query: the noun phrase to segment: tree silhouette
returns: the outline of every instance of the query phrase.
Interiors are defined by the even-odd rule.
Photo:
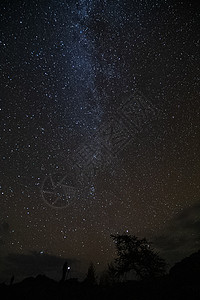
[[[10,286],[12,286],[14,281],[14,275],[13,275],[10,280]]]
[[[96,274],[95,268],[93,263],[91,263],[88,269],[86,277],[84,281],[86,283],[91,285],[95,285],[97,283],[96,280],[97,279]]]
[[[166,265],[165,261],[158,255],[150,245],[144,237],[144,239],[140,239],[135,236],[124,234],[122,235],[111,235],[112,238],[116,245],[117,253],[118,257],[115,259],[114,263],[110,265],[110,271],[118,277],[122,276],[129,272],[129,271],[134,270],[137,276],[142,279],[148,278],[152,278],[164,275],[165,271]]]
[[[62,273],[62,277],[60,281],[61,283],[65,281],[67,272],[68,270],[68,265],[67,261],[66,261],[63,266]]]

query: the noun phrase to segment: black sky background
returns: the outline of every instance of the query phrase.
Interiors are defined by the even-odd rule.
[[[72,266],[72,276],[83,276],[90,261],[94,262],[97,270],[101,270],[116,256],[110,234],[125,232],[150,239],[171,264],[199,249],[199,172],[200,168],[199,131],[199,7],[193,1],[51,1],[33,1],[0,1],[0,26],[1,32],[0,45],[1,73],[0,120],[1,124],[0,143],[1,166],[0,171],[0,233],[1,279],[7,279],[13,271],[19,278],[41,272],[41,268],[31,271],[35,261],[50,275],[57,278],[63,262],[66,258]],[[61,204],[52,204],[53,194],[43,193],[51,190],[50,174],[55,181],[66,176],[62,186],[55,192],[61,194]],[[72,192],[66,203],[66,186],[72,186]],[[144,107],[136,106],[142,101]]]

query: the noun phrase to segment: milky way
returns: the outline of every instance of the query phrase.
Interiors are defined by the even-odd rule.
[[[73,276],[79,276],[91,260],[100,271],[115,255],[110,234],[127,232],[154,240],[157,248],[173,261],[199,247],[199,237],[195,231],[188,231],[177,218],[192,213],[188,218],[190,223],[199,221],[198,209],[194,214],[193,207],[197,207],[199,200],[199,36],[199,8],[190,1],[186,4],[180,1],[84,1],[34,1],[30,3],[23,1],[1,1],[0,8],[1,35],[0,39],[1,75],[0,117],[1,123],[0,139],[1,143],[0,212],[0,252],[2,259],[1,277],[9,277],[10,271],[7,267],[8,254],[15,256],[17,264],[20,256],[30,258],[32,254],[58,256],[71,262]],[[179,226],[171,252],[160,242]],[[186,243],[178,244],[182,235],[185,239],[194,236],[189,250]]]

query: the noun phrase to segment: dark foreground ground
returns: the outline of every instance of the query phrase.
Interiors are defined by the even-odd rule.
[[[149,299],[158,300],[200,300],[200,250],[196,253],[194,253],[188,257],[177,263],[170,269],[169,274],[160,278],[143,281],[130,281],[118,283],[114,283],[109,279],[102,281],[100,285],[92,285],[87,281],[79,282],[75,279],[64,280],[57,282],[43,275],[39,275],[35,278],[29,277],[18,283],[14,283],[14,277],[11,278],[10,285],[0,284],[0,299],[21,299],[19,300],[46,299],[50,300],[53,299],[85,300],[92,299],[96,300],[101,299],[130,300],[128,299],[137,300]]]
[[[168,276],[155,280],[143,282],[131,281],[104,286],[100,285],[93,286],[85,283],[81,283],[76,280],[71,279],[61,283],[56,282],[43,275],[39,275],[34,278],[28,278],[19,283],[13,284],[11,287],[4,284],[0,284],[1,299],[45,299],[87,299],[96,299],[94,300],[103,299],[145,299],[179,300],[189,299],[187,300],[200,299],[200,284],[198,278],[195,282],[190,280],[184,281]]]

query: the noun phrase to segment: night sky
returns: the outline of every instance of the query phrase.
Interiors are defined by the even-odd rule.
[[[37,273],[36,262],[40,271],[54,276],[66,258],[71,266],[71,276],[79,277],[86,272],[89,262],[93,261],[97,270],[102,270],[115,256],[114,245],[109,235],[125,232],[154,241],[154,245],[169,262],[174,262],[200,248],[200,151],[199,100],[200,60],[199,43],[200,9],[193,1],[143,0],[130,1],[126,0],[16,1],[9,0],[0,2],[0,123],[0,279],[8,278],[14,273],[20,277]]]

